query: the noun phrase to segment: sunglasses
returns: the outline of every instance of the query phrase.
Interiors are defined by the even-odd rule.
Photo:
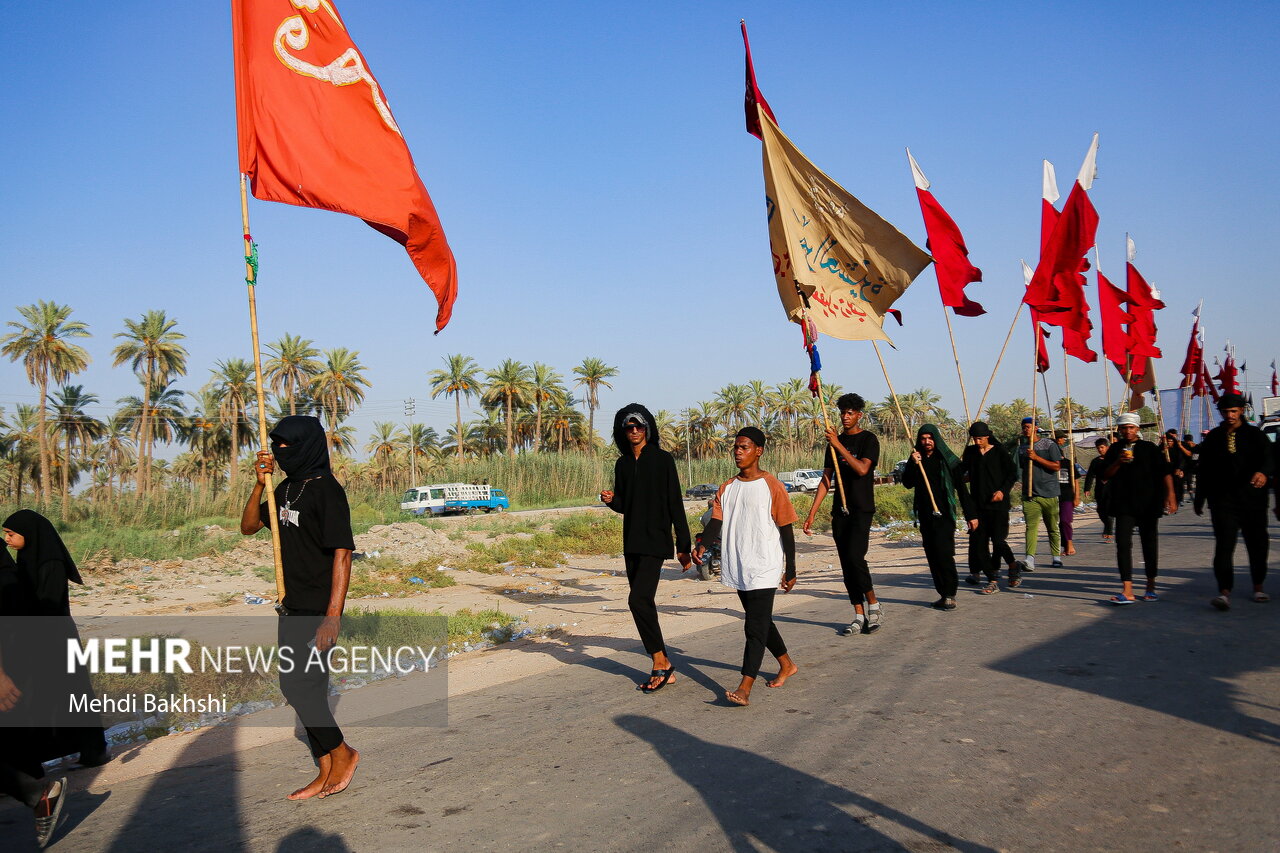
[[[646,429],[645,425],[635,424],[628,424],[623,428],[627,431],[645,431]]]

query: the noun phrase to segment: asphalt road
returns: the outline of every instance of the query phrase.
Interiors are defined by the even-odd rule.
[[[1096,524],[1077,528],[1079,553],[1064,570],[1040,569],[1018,590],[985,597],[962,585],[958,611],[938,613],[926,570],[906,571],[920,549],[912,545],[878,578],[887,624],[876,636],[838,636],[851,611],[837,595],[805,593],[803,581],[787,599],[777,624],[802,671],[779,691],[758,686],[747,709],[727,706],[721,691],[736,684],[742,639],[736,626],[682,636],[670,649],[683,679],[653,696],[632,689],[648,664],[634,640],[596,640],[619,649],[612,657],[567,666],[449,700],[449,728],[365,728],[346,731],[364,758],[353,788],[327,801],[287,802],[282,796],[309,778],[305,747],[291,739],[146,777],[92,795],[78,779],[55,849],[79,851],[186,850],[647,850],[704,851],[1275,850],[1280,842],[1276,768],[1280,744],[1280,601],[1262,606],[1238,598],[1230,613],[1213,612],[1209,523],[1185,511],[1162,524],[1163,601],[1116,608],[1103,602],[1118,586],[1112,547],[1098,541]],[[0,805],[0,848],[16,851],[29,829],[29,817],[10,802]],[[664,620],[679,619],[679,601],[662,600]]]

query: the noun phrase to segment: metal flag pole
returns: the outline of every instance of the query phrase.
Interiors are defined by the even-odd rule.
[[[240,193],[248,302],[254,363],[260,448],[265,451],[269,445],[262,366],[256,304],[256,287],[258,267],[257,248],[251,237],[247,198],[247,176],[240,173]],[[269,513],[278,608],[283,606],[285,590],[278,516],[272,475],[267,473],[265,489]]]
[[[910,441],[909,426],[901,409],[898,398],[888,374],[885,363],[876,340],[871,340],[897,412],[904,428],[904,433]],[[930,500],[933,515],[937,518],[941,515],[921,459],[917,459],[920,473]]]

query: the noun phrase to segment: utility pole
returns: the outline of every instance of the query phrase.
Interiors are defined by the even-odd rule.
[[[409,422],[409,450],[411,466],[411,479],[410,488],[417,486],[416,461],[417,449],[416,442],[416,438],[413,427],[413,419],[416,412],[416,400],[413,398],[409,398],[404,401],[404,413]]]

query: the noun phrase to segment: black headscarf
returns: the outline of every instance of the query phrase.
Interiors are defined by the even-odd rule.
[[[56,561],[61,563],[67,579],[78,584],[84,584],[74,560],[51,522],[41,514],[29,509],[21,509],[9,516],[3,523],[3,528],[11,530],[23,536],[25,540],[24,547],[17,551],[16,564],[19,570],[38,589],[37,581],[42,567],[47,563]]]
[[[321,421],[317,417],[292,415],[283,418],[269,434],[272,440],[271,449],[277,463],[291,481],[298,482],[323,474],[331,474],[328,445]],[[281,442],[287,443],[287,447],[281,446]]]

